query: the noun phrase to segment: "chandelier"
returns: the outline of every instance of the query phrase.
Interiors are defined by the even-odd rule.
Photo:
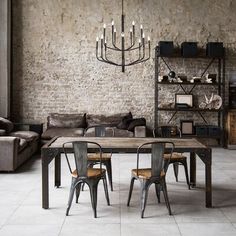
[[[96,57],[99,61],[110,64],[115,66],[119,66],[122,68],[122,72],[125,72],[125,67],[135,65],[147,61],[150,57],[150,37],[148,36],[146,41],[142,25],[140,25],[140,33],[139,37],[136,36],[135,31],[135,21],[132,22],[132,26],[129,31],[129,37],[125,38],[126,34],[124,28],[125,24],[124,5],[122,0],[121,28],[120,39],[118,39],[117,34],[117,30],[114,24],[114,20],[112,20],[111,25],[111,37],[112,38],[108,39],[106,29],[106,24],[103,25],[103,32],[100,37],[96,37]],[[109,56],[112,51],[114,52],[121,53],[121,62],[119,63],[115,62],[111,59],[109,59]],[[135,54],[135,59],[131,61],[127,62],[126,59],[126,53],[130,53]],[[136,42],[138,37],[138,43]],[[127,38],[128,42],[126,43]],[[148,53],[145,51],[148,50]]]

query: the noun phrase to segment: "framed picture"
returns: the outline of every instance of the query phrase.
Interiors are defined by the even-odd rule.
[[[193,95],[191,94],[175,94],[175,103],[176,107],[193,107]]]
[[[180,122],[180,126],[181,134],[184,135],[190,135],[194,134],[194,131],[193,120],[181,120]]]

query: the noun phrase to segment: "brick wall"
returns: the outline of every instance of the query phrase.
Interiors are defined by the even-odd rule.
[[[200,46],[209,41],[223,41],[227,48],[226,79],[228,80],[236,70],[236,58],[235,54],[236,44],[235,38],[236,20],[235,16],[236,2],[232,0],[200,0],[196,1],[182,0],[175,1],[169,0],[141,0],[125,1],[126,25],[127,31],[133,20],[144,25],[144,29],[150,36],[152,40],[152,58],[146,63],[127,68],[126,72],[122,73],[120,68],[98,62],[95,57],[95,40],[98,32],[102,31],[103,23],[109,23],[113,18],[118,27],[120,23],[121,5],[120,1],[112,0],[68,0],[64,1],[56,0],[14,0],[13,5],[13,93],[12,115],[13,119],[32,119],[45,122],[48,112],[66,112],[70,113],[83,112],[101,114],[109,114],[119,112],[131,111],[136,116],[144,116],[152,127],[154,120],[154,49],[159,40],[171,40],[178,44],[184,41],[198,41]],[[163,90],[163,99],[167,99],[173,94]],[[193,67],[197,74],[200,67]],[[185,69],[186,74],[193,69]],[[177,68],[178,64],[173,63],[173,67]]]

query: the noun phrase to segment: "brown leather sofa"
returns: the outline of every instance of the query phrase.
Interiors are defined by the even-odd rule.
[[[95,130],[87,128],[99,125],[106,126],[108,130],[112,126],[114,130],[114,137],[146,137],[146,122],[144,118],[133,119],[132,113],[119,114],[115,114],[110,116],[87,114],[89,115],[83,114],[67,114],[51,113],[47,118],[47,126],[46,130],[42,133],[41,139],[42,143],[45,143],[51,139],[56,136],[95,136]]]
[[[17,131],[13,130],[15,125],[10,121],[6,119],[0,117],[0,171],[13,171],[27,160],[38,150],[39,136],[38,134],[32,131]]]

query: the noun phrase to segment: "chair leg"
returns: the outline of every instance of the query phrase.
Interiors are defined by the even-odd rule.
[[[94,214],[94,218],[97,218],[97,209],[96,211],[97,207],[97,189],[99,180],[95,179],[97,180],[92,180],[88,182],[89,188],[90,190],[91,202]]]
[[[130,202],[132,194],[134,182],[135,178],[133,177],[131,177],[130,187],[129,192],[127,204],[128,207],[130,204]]]
[[[104,175],[103,179],[103,183],[104,187],[105,195],[107,201],[107,205],[110,205],[110,203],[108,191],[107,182],[106,175]]]
[[[112,176],[112,170],[111,159],[108,160],[103,162],[103,163],[106,167],[108,178],[111,190],[112,191],[113,191],[113,187]]]
[[[144,213],[146,205],[148,195],[149,183],[145,180],[141,180],[141,217],[142,219],[144,217]]]
[[[76,181],[73,177],[72,179],[72,183],[71,184],[69,196],[68,205],[66,212],[66,216],[70,215],[69,214],[69,210],[70,210],[73,198],[75,189],[75,185]]]
[[[173,215],[172,214],[169,201],[167,190],[167,188],[166,184],[165,179],[160,183],[162,184],[164,199],[165,197],[165,202],[169,212],[169,215]]]
[[[80,183],[76,185],[76,203],[78,203],[78,199],[80,195],[81,185],[82,184],[83,185],[86,183]]]
[[[178,177],[179,167],[179,163],[178,162],[174,162],[173,165],[174,174],[176,179],[176,182],[178,182]]]
[[[160,190],[160,184],[159,183],[155,183],[155,187],[157,199],[158,199],[158,203],[160,203],[160,192],[161,188]]]
[[[181,163],[183,164],[185,171],[186,181],[189,189],[190,191],[190,184],[189,180],[188,171],[187,162],[185,158]]]

